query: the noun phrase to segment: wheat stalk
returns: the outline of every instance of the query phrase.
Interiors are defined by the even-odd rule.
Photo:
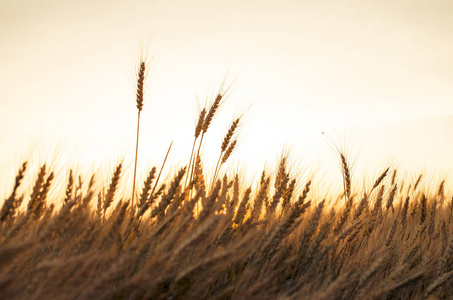
[[[238,126],[239,126],[240,118],[236,118],[231,124],[222,142],[221,147],[221,151],[215,168],[213,180],[213,184],[217,176],[217,174],[222,164],[227,160],[234,148],[237,142],[236,140],[234,141],[230,144],[230,142],[233,137]]]
[[[226,98],[226,94],[231,87],[231,85],[225,88],[226,78],[221,84],[214,100],[209,109],[210,110],[205,110],[205,114],[204,119],[200,113],[199,123],[203,119],[202,123],[200,129],[198,129],[198,123],[197,125],[195,134],[201,135],[200,140],[195,158],[199,157],[204,137],[212,122],[217,112]],[[190,175],[190,180],[192,180],[193,172]],[[203,109],[202,112],[203,114]]]
[[[136,176],[137,168],[138,154],[139,140],[140,118],[140,114],[143,108],[144,102],[144,88],[145,80],[147,69],[146,65],[145,60],[141,59],[137,76],[136,97],[136,106],[138,111],[137,118],[137,127],[135,159],[134,166],[133,186],[131,200],[131,205],[134,210],[135,192]]]
[[[190,174],[191,175],[186,177],[186,181],[185,185],[187,186],[188,181],[190,176],[192,179],[193,167],[192,167],[195,163],[196,157],[195,159],[194,154],[196,143],[199,137],[202,130],[203,125],[205,121],[206,113],[206,108],[204,108],[200,111],[198,120],[196,126],[195,125],[194,139],[190,156],[188,168]]]
[[[159,180],[161,176],[162,172],[167,160],[169,154],[172,147],[173,141],[172,141],[167,151],[166,155],[164,159],[160,170],[157,178],[153,188],[151,192],[151,196],[153,194],[159,182]]]

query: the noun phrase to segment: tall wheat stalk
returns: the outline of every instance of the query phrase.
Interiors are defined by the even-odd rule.
[[[203,109],[200,115],[195,133],[195,137],[194,146],[199,135],[200,136],[200,140],[196,154],[193,158],[194,163],[200,155],[201,147],[203,142],[204,136],[209,128],[216,113],[219,109],[222,104],[227,97],[227,93],[231,87],[231,84],[225,88],[226,77],[221,84],[215,98],[213,102],[208,110]],[[189,176],[191,181],[193,179],[194,171],[194,164],[193,162],[191,172],[189,172]]]
[[[238,117],[233,120],[229,128],[227,133],[224,138],[221,147],[221,151],[216,165],[212,182],[212,184],[214,184],[220,168],[224,162],[228,159],[235,147],[237,142],[237,140],[231,141],[240,122],[240,117]]]
[[[132,203],[131,207],[134,209],[135,192],[136,174],[137,168],[138,152],[139,140],[140,118],[140,114],[143,108],[144,100],[144,85],[146,69],[146,64],[144,60],[141,60],[140,65],[137,76],[136,102],[136,106],[138,110],[137,125],[136,147],[135,156],[134,171],[133,182],[133,186],[131,199]]]
[[[195,163],[194,154],[197,140],[200,135],[205,118],[206,114],[206,108],[203,108],[200,113],[199,116],[195,129],[194,138],[191,154],[188,167],[189,172],[191,173],[191,169],[194,163]],[[191,175],[190,176],[186,176],[186,180],[185,184],[187,187],[188,180]]]
[[[203,142],[204,136],[208,129],[214,117],[214,116],[219,108],[223,98],[223,95],[220,90],[205,117],[204,121],[201,127],[201,134],[200,141],[199,143],[197,152],[195,157],[194,160],[198,157],[199,157],[201,148]],[[194,163],[192,169],[191,180],[193,176],[194,167]]]

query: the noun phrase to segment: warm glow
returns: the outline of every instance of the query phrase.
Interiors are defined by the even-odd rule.
[[[381,170],[389,161],[414,173],[432,169],[440,176],[446,175],[453,165],[453,102],[452,75],[453,32],[452,1],[232,1],[40,1],[4,1],[0,15],[0,144],[0,196],[9,193],[20,161],[37,157],[36,165],[56,156],[44,152],[56,145],[61,154],[55,163],[68,163],[88,172],[97,168],[112,168],[119,159],[124,158],[128,174],[133,169],[136,117],[134,90],[134,72],[138,58],[136,53],[141,41],[150,41],[150,55],[154,58],[149,75],[142,118],[139,162],[141,173],[151,165],[160,165],[172,139],[174,143],[170,158],[172,164],[187,163],[191,150],[198,97],[200,105],[215,92],[228,71],[227,81],[234,81],[231,95],[207,135],[203,153],[207,164],[214,168],[222,137],[234,115],[247,111],[239,137],[239,147],[229,163],[231,167],[246,165],[259,173],[265,164],[271,164],[285,146],[291,150],[291,156],[305,168],[341,176],[328,137],[340,146],[351,150],[351,159],[357,157],[357,169]]]

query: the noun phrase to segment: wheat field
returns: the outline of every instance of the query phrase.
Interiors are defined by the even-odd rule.
[[[124,162],[118,163],[107,184],[99,188],[95,183],[101,175],[95,174],[90,178],[78,178],[73,170],[68,174],[57,174],[45,163],[34,175],[35,180],[31,189],[25,192],[20,188],[30,162],[25,162],[19,168],[11,194],[3,203],[0,213],[0,296],[5,299],[449,299],[453,293],[453,197],[447,193],[444,180],[429,189],[421,188],[422,174],[413,182],[399,175],[399,170],[387,168],[376,178],[366,178],[373,185],[362,187],[353,183],[346,154],[338,152],[343,175],[343,189],[323,197],[323,183],[312,178],[302,178],[293,174],[287,157],[283,154],[275,171],[263,171],[258,183],[249,185],[241,173],[225,172],[225,166],[237,144],[237,129],[241,124],[242,116],[233,119],[219,149],[219,158],[213,174],[205,174],[201,150],[204,137],[228,93],[228,86],[222,85],[212,102],[202,109],[195,125],[193,147],[187,165],[177,167],[171,176],[162,176],[163,165],[149,168],[143,182],[136,182],[137,159],[135,165],[133,184],[123,181]],[[138,110],[136,154],[139,150],[138,135],[140,112],[143,107],[143,86],[145,67],[143,62],[138,73],[136,103]],[[60,195],[48,193],[58,176],[67,183],[65,192]],[[132,194],[120,192],[120,186],[132,186]]]

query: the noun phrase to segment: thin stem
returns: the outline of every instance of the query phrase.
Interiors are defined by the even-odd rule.
[[[194,158],[194,162],[196,160],[200,153],[201,146],[203,141],[204,135],[204,131],[201,135],[201,137],[199,145],[197,152],[197,154]],[[192,173],[190,175],[190,180],[193,180],[194,170],[195,166],[195,162],[192,167]]]
[[[172,141],[169,147],[164,160],[161,168],[157,178],[154,186],[152,192],[151,190],[150,196],[152,196],[153,195],[155,190],[157,186],[163,169],[167,159],[173,143],[173,141]]]
[[[215,180],[217,176],[218,171],[220,171],[220,165],[221,167],[220,163],[222,158],[222,154],[224,153],[221,153],[217,162],[215,170],[214,175],[212,182],[212,185],[214,185]]]
[[[139,133],[140,115],[140,111],[138,111],[137,128],[136,147],[135,159],[134,172],[133,182],[132,199],[132,203],[131,207],[134,209],[135,208],[134,204],[135,192],[136,174],[137,167],[138,153],[139,137]]]
[[[195,138],[194,140],[192,149],[190,158],[189,163],[187,170],[189,171],[188,174],[190,175],[191,173],[191,169],[193,157],[196,144],[196,142],[198,138]],[[187,176],[186,179],[185,186],[187,187],[189,177],[191,177],[191,176]]]

